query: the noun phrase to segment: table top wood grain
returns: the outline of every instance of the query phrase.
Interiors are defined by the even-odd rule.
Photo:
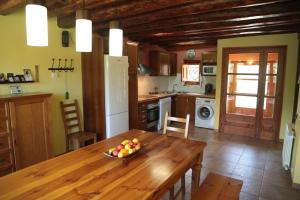
[[[64,199],[124,199],[128,200],[155,199],[159,199],[187,170],[193,166],[206,146],[205,142],[187,140],[138,130],[131,130],[117,136],[57,157],[32,166],[0,178],[0,199]],[[135,156],[126,162],[118,159],[105,156],[103,152],[112,147],[116,146],[125,139],[132,139],[137,138],[145,145],[141,151]]]

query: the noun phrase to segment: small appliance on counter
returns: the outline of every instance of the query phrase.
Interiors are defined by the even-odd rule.
[[[213,84],[209,83],[205,85],[205,94],[212,94],[213,92]]]

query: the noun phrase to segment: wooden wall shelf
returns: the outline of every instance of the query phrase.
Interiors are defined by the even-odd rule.
[[[19,84],[30,83],[34,83],[37,81],[33,81],[19,82],[9,82],[5,81],[7,82],[0,82],[0,84]]]

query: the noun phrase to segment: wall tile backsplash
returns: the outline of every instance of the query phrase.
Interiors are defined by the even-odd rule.
[[[179,73],[178,72],[177,76],[159,76],[139,75],[138,78],[138,94],[140,95],[149,94],[149,92],[153,92],[155,91],[155,87],[157,87],[159,92],[171,91],[173,90],[173,86],[176,84],[175,88],[174,88],[176,92],[180,91],[181,92],[205,93],[205,84],[209,83],[213,84],[215,89],[215,85],[216,77],[213,76],[209,77],[210,76],[201,77],[201,80],[199,85],[193,85],[185,86],[181,81],[181,74]]]

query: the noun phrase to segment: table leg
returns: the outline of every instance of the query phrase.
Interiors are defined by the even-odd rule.
[[[191,189],[191,193],[192,197],[193,195],[197,190],[198,192],[200,180],[201,169],[201,165],[203,158],[203,153],[201,153],[196,159],[196,161],[194,165],[192,167],[192,176]]]

